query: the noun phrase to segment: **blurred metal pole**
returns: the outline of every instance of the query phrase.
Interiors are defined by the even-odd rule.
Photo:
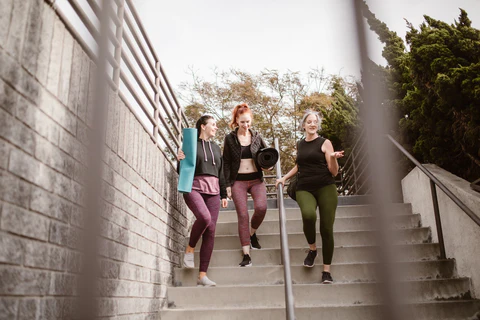
[[[110,20],[110,12],[112,8],[112,0],[102,0],[100,18],[100,34],[97,58],[95,62],[96,68],[95,78],[89,81],[95,81],[92,105],[87,107],[92,111],[91,135],[89,136],[88,169],[85,186],[85,198],[83,240],[83,251],[84,255],[82,272],[80,276],[79,287],[79,312],[78,317],[83,320],[90,320],[98,317],[99,277],[100,272],[98,255],[99,249],[100,221],[102,214],[102,177],[103,157],[105,149],[105,139],[108,99],[110,88],[108,81],[108,63],[107,58],[109,41],[108,36]]]
[[[393,268],[393,250],[390,217],[392,213],[392,186],[394,169],[392,165],[392,157],[386,136],[390,127],[388,117],[386,113],[386,107],[382,106],[382,102],[387,97],[387,93],[382,91],[369,69],[370,61],[368,57],[368,45],[365,32],[366,29],[362,12],[363,0],[351,0],[354,8],[362,75],[362,84],[364,89],[362,98],[364,103],[360,112],[365,128],[366,149],[367,154],[370,185],[373,196],[373,211],[375,218],[377,232],[378,254],[379,265],[377,270],[378,280],[378,297],[382,299],[383,304],[382,313],[384,319],[395,320],[405,320],[401,315],[395,282],[396,275]]]
[[[284,206],[283,191],[283,186],[281,183],[277,189],[277,200],[279,211],[280,236],[281,238],[281,253],[282,263],[284,267],[285,294],[286,314],[286,320],[295,320],[294,309],[294,299],[292,285],[292,280],[290,264],[290,260],[288,240],[288,234],[286,226],[286,215]],[[280,179],[282,175],[281,172],[281,164],[279,159],[276,164],[276,178]],[[274,138],[274,146],[276,150],[280,153],[278,138]]]

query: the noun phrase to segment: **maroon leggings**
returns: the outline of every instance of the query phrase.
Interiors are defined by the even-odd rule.
[[[211,195],[200,193],[197,191],[193,190],[189,193],[183,193],[184,199],[188,207],[196,217],[196,220],[193,225],[190,236],[189,246],[194,248],[201,237],[202,237],[202,242],[200,252],[200,272],[207,272],[214,245],[215,230],[220,208],[220,195]]]
[[[241,246],[246,246],[250,244],[249,214],[247,204],[247,192],[252,195],[254,206],[254,213],[251,220],[251,227],[254,229],[258,229],[264,219],[266,213],[267,207],[266,187],[263,181],[259,179],[244,181],[235,181],[232,187],[232,196],[236,209],[238,220],[238,228]]]

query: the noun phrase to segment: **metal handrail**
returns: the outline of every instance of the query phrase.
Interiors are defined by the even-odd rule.
[[[285,294],[286,316],[286,320],[295,320],[294,309],[294,299],[292,285],[292,279],[290,265],[290,260],[288,240],[288,235],[286,225],[286,215],[284,206],[283,189],[283,185],[280,183],[277,190],[277,202],[279,210],[280,237],[281,239],[281,252],[282,262],[284,266],[284,274]],[[279,179],[282,177],[281,171],[280,158],[276,164],[276,178]],[[278,138],[274,138],[274,144],[276,150],[280,153]]]
[[[479,226],[480,226],[480,218],[457,197],[441,182],[427,169],[407,151],[392,137],[389,135],[386,137],[411,161],[430,179],[430,183],[432,196],[432,200],[434,208],[435,219],[437,228],[437,232],[441,253],[441,258],[445,260],[446,256],[443,235],[439,210],[438,201],[436,190],[436,186],[439,188]]]
[[[446,256],[443,233],[440,216],[436,187],[440,189],[480,227],[480,217],[478,216],[460,200],[442,183],[427,169],[397,142],[392,136],[387,134],[386,136],[394,145],[401,152],[430,179],[430,185],[437,232],[440,249],[440,258],[445,259]],[[352,161],[352,165],[345,170],[344,173],[349,173],[349,176],[342,182],[344,183],[342,192],[344,192],[346,187],[350,188],[347,195],[354,194],[358,194],[367,181],[368,176],[358,188],[359,179],[365,171],[365,166],[358,175],[357,173],[357,168],[353,168],[353,159]],[[363,140],[361,134],[347,160],[355,158],[353,157],[358,145],[364,146],[359,142]],[[363,160],[362,158],[357,165],[359,165]],[[359,147],[359,152],[363,148]],[[354,192],[349,191],[354,189]],[[349,172],[353,169],[352,173]]]
[[[340,194],[348,195],[369,194],[370,188],[363,192],[360,192],[365,184],[368,177],[363,177],[366,170],[366,166],[362,166],[362,164],[366,158],[366,153],[362,152],[365,146],[365,139],[363,139],[365,129],[362,129],[357,140],[354,145],[349,154],[341,170],[341,186],[339,190]],[[359,168],[363,168],[360,173],[358,172]],[[361,178],[363,178],[363,183]],[[345,190],[348,189],[348,192]]]
[[[169,163],[175,167],[175,159],[169,156],[175,153],[182,140],[182,128],[188,127],[188,122],[183,110],[178,102],[171,85],[162,67],[155,50],[140,19],[132,0],[115,0],[117,10],[109,10],[109,17],[113,24],[113,28],[108,30],[108,39],[114,47],[114,55],[107,53],[107,58],[113,69],[113,75],[107,79],[112,90],[118,93],[122,101],[130,110],[149,134],[153,141],[166,157]],[[98,44],[99,32],[95,21],[101,14],[101,9],[96,1],[87,0],[83,3],[77,0],[67,0],[62,6],[55,2],[51,4],[66,27],[91,59],[96,61],[97,55],[85,34],[79,33],[80,29],[84,27],[93,40],[94,45]],[[67,9],[73,11],[81,25],[73,22],[71,15],[66,15]],[[88,15],[87,11],[91,13],[96,16]],[[131,52],[131,58],[126,53]]]

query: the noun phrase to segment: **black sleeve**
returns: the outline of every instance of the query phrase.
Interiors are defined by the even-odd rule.
[[[300,140],[296,142],[296,152],[295,163],[297,166],[298,162],[297,162],[298,160],[298,152],[299,144],[301,140]]]
[[[224,143],[223,155],[223,159],[222,164],[223,162],[223,167],[222,171],[223,171],[224,182],[226,187],[230,187],[231,185],[230,181],[231,167],[231,151],[227,140],[228,138],[228,134],[225,138]]]
[[[220,193],[221,199],[226,199],[227,197],[226,184],[223,167],[224,167],[224,161],[222,156],[221,159],[221,165],[219,171],[219,175]]]
[[[260,134],[260,136],[261,149],[263,149],[268,147],[264,140],[262,136]]]

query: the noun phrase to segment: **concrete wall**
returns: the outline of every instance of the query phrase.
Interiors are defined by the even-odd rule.
[[[437,187],[437,194],[444,238],[447,258],[454,258],[459,276],[471,277],[477,298],[480,295],[480,227],[475,224],[456,204]],[[411,203],[413,212],[422,214],[422,224],[432,228],[432,235],[434,242],[438,241],[433,209],[431,192],[429,178],[416,167],[402,181],[403,196],[406,203]],[[434,165],[425,165],[425,167],[462,201],[462,202],[480,217],[480,194],[471,189],[468,182]]]
[[[66,319],[75,313],[75,296],[82,258],[81,248],[83,195],[87,148],[91,111],[87,107],[91,98],[94,65],[57,16],[47,0],[0,0],[0,319]],[[108,147],[104,164],[104,214],[101,220],[102,239],[101,246],[101,315],[108,319],[154,319],[165,299],[166,287],[172,280],[172,268],[179,263],[188,221],[185,207],[176,190],[177,174],[131,112],[115,94],[111,92],[107,138]]]

